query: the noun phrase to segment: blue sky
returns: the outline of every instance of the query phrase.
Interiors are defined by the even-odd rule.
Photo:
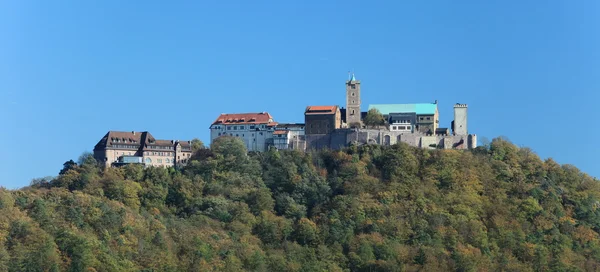
[[[591,175],[599,176],[597,137],[600,133],[597,106],[600,84],[600,1],[242,1],[57,1],[0,1],[0,185],[11,189],[27,185],[32,178],[57,174],[64,162],[90,150],[108,130],[150,131],[156,138],[209,140],[208,126],[220,113],[269,111],[278,122],[302,122],[305,105],[344,104],[344,82],[350,69],[362,83],[363,111],[371,103],[410,103],[439,101],[442,126],[448,126],[452,119],[452,105],[457,102],[469,104],[469,131],[481,137],[505,136],[518,145],[530,147],[543,158],[551,157],[561,163],[573,164]]]

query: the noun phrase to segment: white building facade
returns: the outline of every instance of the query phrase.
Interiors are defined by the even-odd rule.
[[[269,113],[265,112],[258,113],[226,114],[221,114],[213,123],[210,127],[211,137],[211,143],[220,136],[227,136],[238,137],[244,142],[249,152],[250,151],[254,151],[263,152],[267,150],[269,146],[273,145],[273,133],[277,124]]]
[[[305,124],[300,124],[297,123],[293,124],[278,124],[275,128],[273,135],[273,140],[275,148],[282,150],[290,149],[305,150],[305,137],[304,139],[305,131]]]

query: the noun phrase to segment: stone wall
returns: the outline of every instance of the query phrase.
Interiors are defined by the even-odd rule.
[[[352,144],[360,145],[365,144],[391,145],[402,142],[412,146],[423,148],[461,149],[476,148],[476,135],[459,135],[437,136],[429,136],[421,134],[393,131],[373,129],[338,129],[329,134],[306,135],[306,149],[322,149],[326,148],[333,149],[340,149],[348,146]]]

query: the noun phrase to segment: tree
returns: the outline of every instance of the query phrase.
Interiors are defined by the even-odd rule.
[[[383,116],[378,109],[374,108],[373,108],[368,111],[366,116],[363,121],[365,125],[373,127],[379,126],[385,124],[385,120],[384,120]]]
[[[77,167],[77,162],[76,164],[73,160],[69,160],[63,164],[63,168],[59,173],[59,175],[62,175],[68,171],[68,170],[73,169]]]
[[[79,156],[77,164],[80,165],[88,164],[91,165],[95,165],[96,163],[96,162],[91,152],[84,152]]]
[[[205,148],[205,147],[202,141],[197,138],[195,138],[191,140],[191,143],[192,153],[195,153],[197,150]]]
[[[234,170],[242,169],[245,167],[249,160],[246,147],[243,141],[236,137],[226,136],[216,138],[211,145],[211,149],[216,158],[220,167],[220,169],[229,171]]]

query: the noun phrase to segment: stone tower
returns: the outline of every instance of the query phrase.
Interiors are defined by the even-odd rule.
[[[467,108],[468,108],[467,104],[460,104],[458,103],[454,105],[454,120],[452,124],[453,134],[456,135],[467,135],[468,133],[467,122]]]
[[[353,73],[351,77],[346,83],[346,122],[349,127],[357,123],[361,124],[361,111],[360,104],[361,106],[360,89],[360,81],[356,80]]]

